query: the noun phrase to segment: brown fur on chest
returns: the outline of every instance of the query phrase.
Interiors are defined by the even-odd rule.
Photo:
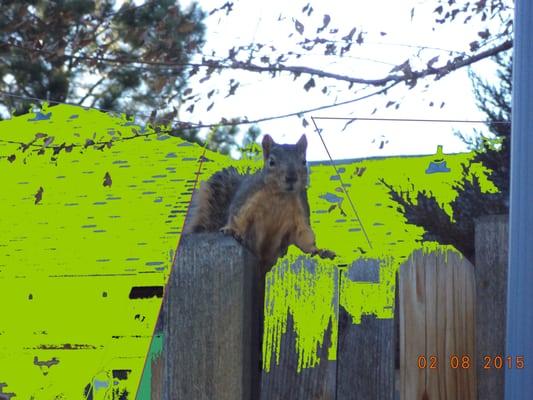
[[[253,248],[254,252],[264,259],[276,258],[287,246],[294,243],[294,236],[304,220],[304,211],[298,193],[286,193],[274,194],[267,190],[260,190],[248,199],[239,211],[235,219],[238,230],[244,233],[244,237],[249,246]]]

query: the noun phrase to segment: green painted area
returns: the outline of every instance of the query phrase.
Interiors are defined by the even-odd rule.
[[[145,399],[150,399],[151,397],[152,368],[152,364],[155,360],[161,356],[163,349],[163,344],[164,338],[162,333],[156,333],[153,338],[148,354],[140,385],[137,393],[136,394],[135,398],[140,400]],[[161,357],[161,363],[163,360]]]
[[[107,399],[126,392],[134,395],[137,389],[161,302],[159,297],[129,299],[131,287],[162,286],[166,282],[188,206],[202,148],[143,128],[122,117],[114,117],[97,111],[67,106],[43,107],[41,111],[0,122],[0,283],[0,304],[4,304],[0,332],[0,381],[7,383],[5,391],[12,392],[20,399],[83,398],[85,387],[92,391],[94,399]],[[93,145],[84,148],[88,138],[96,143],[113,141],[113,146],[99,150]],[[70,151],[61,150],[54,161],[52,147],[75,144]],[[16,142],[32,143],[24,152]],[[40,201],[35,203],[39,187],[43,189]],[[46,140],[47,145],[43,154],[38,154]],[[112,182],[104,187],[107,173]]]
[[[8,384],[4,389],[22,399],[84,399],[84,390],[92,391],[93,399],[108,399],[128,393],[128,398],[150,399],[151,362],[162,352],[162,335],[152,337],[162,298],[129,299],[132,287],[163,286],[167,281],[203,148],[140,126],[126,118],[70,106],[42,107],[41,111],[0,122],[0,284],[0,301],[4,306],[0,337],[0,381]],[[309,259],[293,246],[267,277],[268,285],[265,314],[264,367],[267,371],[279,358],[280,343],[290,313],[294,323],[299,369],[312,367],[318,362],[317,351],[329,329],[332,338],[328,359],[335,359],[337,339],[337,309],[344,306],[356,324],[365,313],[388,319],[393,315],[395,272],[419,243],[422,230],[407,224],[387,195],[387,189],[379,182],[381,178],[403,191],[430,190],[445,205],[455,197],[450,183],[461,179],[461,166],[472,154],[440,154],[420,157],[399,157],[348,162],[337,165],[344,186],[360,217],[359,221],[335,172],[328,163],[311,165],[309,194],[312,223],[319,247],[331,248],[340,256],[334,261]],[[261,157],[236,161],[207,150],[199,179],[207,179],[213,172],[231,164],[244,171],[260,167]],[[379,260],[379,282],[356,282],[350,272],[364,257]],[[437,172],[445,161],[448,172],[425,173],[436,158]],[[485,178],[481,180],[486,190],[494,190]],[[53,146],[65,145],[55,156]]]
[[[318,361],[316,353],[318,347],[322,347],[324,336],[330,324],[334,327],[332,333],[330,351],[330,358],[334,358],[337,341],[337,314],[338,294],[336,282],[337,271],[334,262],[329,260],[309,261],[307,256],[298,256],[293,249],[267,276],[267,290],[265,306],[265,329],[263,346],[264,367],[268,372],[273,355],[279,363],[281,338],[287,329],[287,317],[289,313],[292,315],[297,337],[295,348],[298,354],[298,370],[307,367],[311,367]]]

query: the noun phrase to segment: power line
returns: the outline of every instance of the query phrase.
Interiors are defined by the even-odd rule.
[[[398,47],[403,47],[412,48],[420,50],[432,50],[450,53],[454,53],[460,55],[464,55],[465,53],[464,51],[434,47],[419,45],[417,45],[406,43],[380,42],[367,41],[366,44],[373,45],[381,46]]]
[[[497,124],[509,125],[512,123],[509,121],[495,121],[473,120],[451,119],[434,119],[412,118],[386,118],[364,117],[313,117],[314,119],[319,120],[336,120],[359,121],[371,121],[394,122],[418,122],[441,123],[455,123],[478,124],[488,124],[486,125]]]
[[[167,122],[174,122],[181,125],[179,129],[191,129],[210,128],[218,126],[229,126],[253,124],[277,119],[281,119],[301,115],[351,103],[363,100],[369,97],[380,94],[386,91],[397,83],[386,88],[361,97],[346,101],[295,112],[250,120],[238,120],[232,119],[215,123],[209,123],[205,124],[173,119]],[[510,125],[511,121],[491,121],[475,120],[453,119],[435,119],[413,118],[389,118],[367,117],[325,117],[313,116],[314,120],[332,120],[359,121],[396,122],[447,123],[483,124],[488,125]],[[114,114],[126,114],[126,112],[87,106],[69,102],[50,100],[35,97],[18,95],[0,90],[1,95],[27,100],[68,105],[92,109]],[[136,116],[149,118],[150,115],[142,113],[135,113]]]
[[[224,126],[230,126],[256,124],[267,121],[292,117],[302,117],[302,115],[323,110],[353,103],[366,99],[370,97],[384,93],[401,82],[394,82],[386,87],[362,96],[349,100],[321,106],[295,112],[272,116],[259,118],[252,120],[226,119],[217,123],[211,123],[205,124],[179,120],[174,118],[166,122],[168,123],[173,122],[179,124],[178,128],[183,130],[190,129],[210,128]],[[124,112],[101,109],[94,107],[87,107],[82,105],[52,100],[48,101],[47,100],[34,97],[22,96],[0,90],[0,94],[7,96],[23,99],[58,104],[72,105],[84,108],[89,108],[101,111],[113,113],[124,113]],[[148,115],[139,113],[140,116],[149,117]]]
[[[352,201],[350,196],[346,189],[345,185],[333,159],[322,136],[321,131],[316,123],[315,117],[310,117],[315,127],[315,129],[319,136],[323,144],[327,154],[330,160],[331,166],[334,168],[335,172],[338,177],[341,184],[341,187],[347,198],[356,218],[361,226],[361,229],[371,249],[373,248],[372,244],[368,235],[361,220],[354,204]]]

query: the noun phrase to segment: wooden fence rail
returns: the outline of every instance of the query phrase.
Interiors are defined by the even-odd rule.
[[[286,333],[281,338],[280,364],[272,366],[270,372],[259,374],[259,323],[262,313],[263,282],[255,273],[255,259],[232,239],[216,234],[183,236],[166,293],[161,328],[165,338],[161,357],[152,362],[152,400],[206,399],[257,400],[297,399],[334,400],[384,400],[503,399],[503,369],[483,370],[483,357],[487,355],[504,355],[505,297],[507,254],[507,216],[493,216],[476,221],[476,268],[456,252],[415,252],[399,270],[396,320],[382,320],[364,315],[360,324],[354,325],[346,311],[339,306],[337,361],[328,361],[326,355],[331,342],[331,325],[326,333],[322,348],[317,350],[321,361],[316,367],[297,372],[296,338],[290,314]],[[375,259],[356,262],[345,278],[357,281],[377,282],[379,278],[379,263]],[[395,347],[399,347],[399,371],[395,369]],[[399,324],[399,341],[396,334],[395,324]]]

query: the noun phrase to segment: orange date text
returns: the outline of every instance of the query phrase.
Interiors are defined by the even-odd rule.
[[[473,357],[468,354],[453,354],[448,357],[445,360],[436,355],[420,355],[417,359],[417,367],[420,369],[436,369],[444,366],[453,369],[468,369],[476,366]],[[519,369],[525,368],[525,360],[523,355],[510,356],[494,355],[483,355],[480,361],[484,370],[493,369],[501,369],[505,368],[512,369],[512,368]]]

